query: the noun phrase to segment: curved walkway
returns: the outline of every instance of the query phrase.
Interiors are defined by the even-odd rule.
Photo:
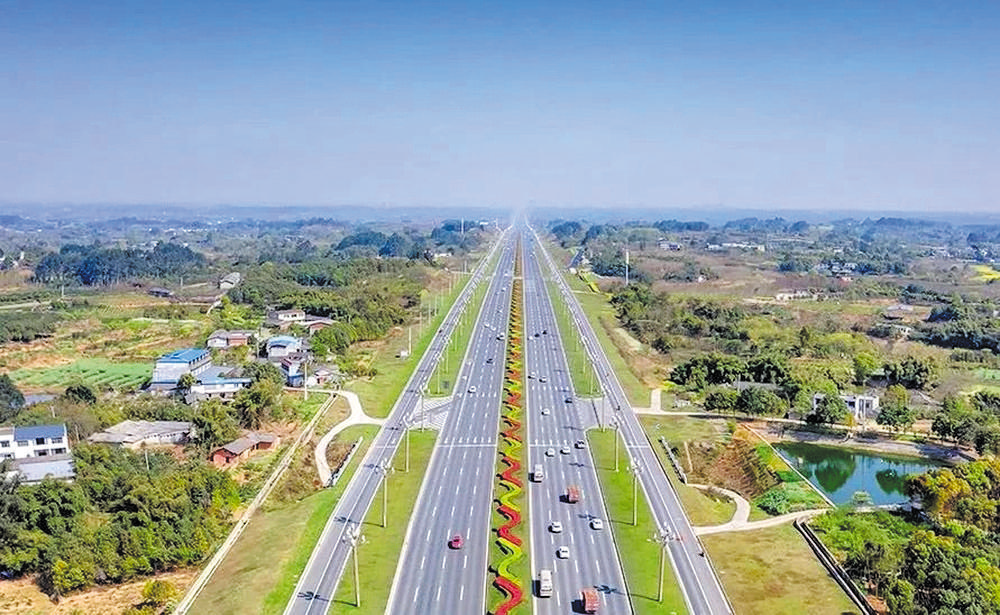
[[[739,494],[727,489],[700,484],[689,484],[689,486],[708,491],[720,493],[732,499],[736,504],[736,510],[730,522],[718,525],[694,527],[695,535],[707,535],[727,532],[748,531],[775,526],[803,517],[809,517],[826,511],[828,509],[811,509],[800,511],[752,522],[748,521],[751,508],[749,502]]]
[[[321,485],[327,485],[331,479],[332,473],[327,460],[326,450],[330,442],[338,433],[351,426],[363,424],[382,425],[386,419],[379,419],[368,416],[362,408],[359,397],[353,392],[342,390],[329,390],[311,389],[317,392],[325,392],[343,397],[348,401],[350,412],[347,418],[333,426],[320,440],[314,452],[315,462]]]

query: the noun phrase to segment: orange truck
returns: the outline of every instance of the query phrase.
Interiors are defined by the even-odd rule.
[[[593,588],[585,588],[581,590],[581,602],[584,613],[592,614],[597,613],[600,604],[597,590]]]
[[[566,492],[566,502],[571,504],[579,502],[580,498],[580,491],[578,485],[569,485]]]

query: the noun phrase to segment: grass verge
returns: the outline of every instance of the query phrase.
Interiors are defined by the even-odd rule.
[[[557,324],[563,344],[567,359],[574,390],[578,396],[587,397],[596,397],[601,395],[600,383],[596,381],[593,367],[581,343],[581,336],[572,322],[559,288],[554,281],[547,281],[546,286],[555,312]]]
[[[702,540],[717,569],[724,589],[740,615],[769,615],[780,614],[797,615],[802,613],[859,614],[858,610],[817,560],[799,533],[789,524],[756,530],[703,536]]]
[[[329,613],[378,614],[386,612],[389,595],[411,513],[414,509],[437,436],[437,431],[411,431],[410,472],[404,472],[404,445],[401,445],[393,462],[396,472],[390,474],[388,481],[388,507],[386,511],[387,528],[381,526],[383,506],[381,488],[363,524],[362,532],[367,541],[359,547],[358,556],[361,607],[354,603],[355,585],[350,561],[332,602]]]
[[[377,427],[365,425],[348,428],[337,436],[334,441],[352,442],[363,435],[364,441],[336,486],[318,491],[298,501],[270,508],[265,506],[254,515],[245,531],[191,607],[190,613],[236,614],[255,613],[276,615],[282,613],[298,579],[333,509],[353,475],[377,431]],[[297,480],[302,477],[286,476],[285,480]]]
[[[641,488],[638,489],[637,524],[632,526],[632,476],[625,470],[626,464],[621,463],[621,471],[614,472],[614,446],[615,432],[591,430],[588,434],[591,450],[601,484],[604,499],[627,580],[634,611],[637,615],[673,613],[679,614],[688,612],[680,588],[668,559],[665,572],[663,602],[656,602],[658,576],[659,545],[649,540],[656,530],[655,523]],[[620,446],[620,455],[624,450],[624,446]]]

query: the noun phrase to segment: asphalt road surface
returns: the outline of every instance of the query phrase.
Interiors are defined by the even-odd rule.
[[[625,393],[582,309],[554,263],[531,230],[528,235],[536,252],[547,265],[550,274],[558,283],[595,369],[614,421],[618,424],[630,461],[630,466],[638,469],[639,481],[660,531],[670,533],[667,552],[679,582],[690,613],[701,615],[731,613],[731,609],[711,564],[705,556],[700,543],[694,533],[676,494],[627,400]]]
[[[447,343],[478,284],[489,282],[493,285],[487,297],[496,300],[496,277],[486,270],[486,266],[492,259],[495,250],[504,250],[497,267],[499,271],[512,271],[513,245],[513,232],[509,228],[473,273],[473,277],[447,315],[433,342],[429,346],[373,443],[334,509],[284,611],[286,615],[319,615],[327,612],[350,555],[350,536],[356,532],[361,525],[380,487],[383,475],[381,468],[390,463],[405,432],[405,425],[414,423],[420,404],[421,395]],[[462,397],[456,406],[463,411],[467,405]],[[491,431],[495,440],[496,430],[494,425]]]
[[[474,330],[452,404],[438,438],[415,508],[412,513],[390,596],[388,612],[393,614],[464,613],[486,613],[487,559],[492,540],[491,527],[501,399],[514,264],[515,238],[511,232],[510,241],[505,244],[497,273],[493,277]],[[448,541],[458,534],[464,541],[462,548],[451,548]]]
[[[532,473],[529,490],[534,613],[541,615],[572,612],[583,588],[596,588],[601,598],[600,614],[631,614],[631,607],[593,461],[586,440],[585,429],[595,424],[591,401],[576,400],[555,315],[537,259],[537,248],[524,241],[525,339],[528,440],[530,444],[527,469]],[[537,581],[542,568],[552,571],[553,592],[551,597],[539,597]],[[582,497],[575,505],[565,501],[567,486],[579,486]],[[555,553],[562,545],[569,549],[569,558],[559,559]],[[532,472],[536,466],[543,470],[541,479]],[[552,522],[561,523],[561,531],[553,532]],[[599,520],[603,529],[593,529],[594,520]]]

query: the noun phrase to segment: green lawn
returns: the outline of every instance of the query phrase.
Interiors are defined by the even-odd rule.
[[[34,388],[51,389],[60,389],[75,382],[82,382],[103,389],[130,389],[139,387],[152,376],[152,363],[114,363],[105,359],[95,358],[93,359],[80,359],[70,364],[47,368],[35,368],[14,370],[8,374],[18,385]]]
[[[367,541],[359,547],[358,560],[361,606],[357,607],[354,602],[355,588],[353,568],[349,562],[330,608],[329,613],[381,614],[386,611],[388,600],[403,542],[436,439],[438,433],[431,431],[413,431],[410,436],[411,440],[410,472],[404,472],[404,447],[402,443],[392,465],[398,470],[391,474],[388,483],[388,508],[386,512],[387,528],[381,526],[383,506],[382,492],[380,488],[361,531]]]
[[[300,501],[272,508],[263,507],[254,515],[246,529],[190,609],[190,613],[237,614],[255,613],[277,615],[283,612],[297,581],[330,514],[361,461],[378,428],[366,425],[348,428],[336,437],[335,441],[353,442],[363,435],[364,441],[336,486],[318,491]],[[295,480],[300,477],[287,476],[285,480]]]
[[[753,531],[728,533],[704,536],[702,540],[718,572],[724,588],[738,615],[798,615],[803,613],[836,615],[859,614],[858,610],[817,560],[801,536],[790,523]]]
[[[581,336],[573,323],[558,287],[554,281],[548,281],[546,285],[555,312],[557,324],[563,344],[566,355],[574,389],[577,395],[585,397],[597,397],[601,395],[600,383],[596,381],[593,367],[581,343]]]
[[[611,430],[604,432],[593,430],[588,433],[591,450],[601,483],[602,491],[609,516],[609,524],[613,532],[626,575],[634,610],[637,615],[655,614],[686,613],[686,604],[668,558],[664,580],[664,599],[662,603],[656,602],[658,576],[659,546],[649,540],[656,530],[655,523],[641,488],[638,489],[638,504],[637,525],[632,526],[632,477],[626,470],[627,463],[623,462],[619,472],[614,472],[614,444],[615,432]],[[620,455],[625,450],[621,445]]]
[[[428,382],[428,394],[432,396],[445,396],[452,393],[476,324],[476,320],[484,301],[489,284],[484,280],[474,292],[464,313],[454,331],[444,352]]]

